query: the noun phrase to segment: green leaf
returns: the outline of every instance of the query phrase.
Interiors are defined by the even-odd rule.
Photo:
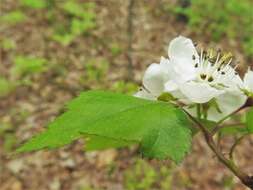
[[[93,135],[87,135],[89,134],[85,135],[85,141],[86,139],[85,148],[88,151],[97,150],[101,150],[109,148],[118,148],[127,146],[138,143],[139,142],[133,141],[127,141],[114,139],[106,137],[99,136]]]
[[[188,119],[183,111],[166,102],[154,101],[146,100],[130,96],[100,91],[89,91],[82,94],[68,104],[68,111],[51,123],[46,131],[36,136],[22,146],[18,151],[20,152],[37,150],[45,148],[56,148],[68,144],[84,135],[93,135],[95,136],[109,138],[113,146],[117,140],[120,144],[124,141],[129,143],[136,142],[140,143],[143,155],[153,158],[164,159],[169,158],[177,162],[181,161],[190,148],[191,144],[191,131],[189,127]],[[89,146],[93,149],[99,146],[91,143]],[[107,140],[100,137],[99,142],[104,142]]]
[[[247,112],[246,117],[246,127],[249,133],[253,133],[253,108],[252,108]]]

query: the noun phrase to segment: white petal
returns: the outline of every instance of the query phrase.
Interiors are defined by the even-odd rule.
[[[172,95],[174,95],[172,96],[178,99],[178,101],[179,101],[185,104],[188,104],[186,105],[193,103],[187,99],[188,98],[184,96],[184,93],[183,95],[179,88],[179,85],[173,81],[171,80],[170,80],[166,82],[165,85],[164,91],[167,92],[168,92]]]
[[[184,59],[188,61],[184,63],[187,64],[193,64],[194,66],[194,62],[193,57],[195,57],[195,60],[198,60],[199,58],[198,54],[191,39],[181,36],[179,36],[171,41],[169,47],[168,52],[170,59]]]
[[[148,91],[149,91],[153,94],[157,96],[158,96],[163,92],[164,88],[164,82],[165,74],[161,68],[162,67],[158,64],[153,63],[155,64],[151,64],[147,69],[144,75],[143,82],[143,84]]]
[[[210,86],[209,84],[205,83],[192,82],[188,82],[181,85],[180,84],[180,89],[183,94],[191,101],[195,103],[205,103],[216,97],[220,95],[225,92],[222,90],[218,90]]]
[[[138,91],[138,92],[133,95],[136,97],[146,99],[152,100],[156,100],[156,97],[154,96],[146,90],[142,88]]]
[[[253,92],[253,71],[249,70],[248,70],[244,77],[244,85],[246,88],[247,89],[252,92]]]
[[[170,80],[166,82],[165,85],[165,90],[166,92],[170,92],[178,90],[179,86],[178,88],[178,84],[171,80]]]
[[[166,72],[166,71],[170,69],[170,64],[169,60],[165,58],[162,56],[160,60],[160,65],[162,70]]]
[[[227,72],[226,70],[227,75],[223,75],[225,76],[219,78],[219,83],[224,84],[224,85],[229,87],[235,90],[239,89],[237,88],[242,88],[243,86],[243,82],[239,75],[236,74],[235,70],[231,66],[227,66]]]
[[[231,90],[227,91],[223,94],[217,97],[216,98],[216,102],[221,112],[218,111],[215,107],[211,107],[208,112],[208,116],[207,119],[212,121],[216,121],[216,122],[230,114],[238,109],[245,104],[247,97],[242,93],[238,90]]]
[[[168,75],[172,76],[170,77],[179,83],[183,83],[190,80],[194,80],[196,77],[196,68],[195,70],[194,65],[190,64],[188,60],[181,58],[177,59],[172,59],[170,60],[170,64],[171,64],[173,68],[170,69],[170,74]]]

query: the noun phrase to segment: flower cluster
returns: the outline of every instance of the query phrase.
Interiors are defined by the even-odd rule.
[[[168,51],[169,59],[162,57],[159,64],[154,63],[149,66],[146,71],[143,78],[143,87],[134,96],[154,100],[163,100],[176,102],[184,106],[192,115],[202,117],[209,120],[218,121],[238,109],[245,104],[247,97],[253,95],[253,72],[249,70],[245,75],[243,81],[236,71],[236,67],[231,67],[232,59],[231,53],[224,54],[220,51],[211,50],[198,52],[191,39],[181,36],[179,36],[171,41]]]

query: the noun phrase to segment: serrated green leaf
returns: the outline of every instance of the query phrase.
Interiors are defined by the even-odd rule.
[[[246,126],[249,133],[253,133],[253,108],[252,108],[247,112],[246,117]]]
[[[101,150],[111,148],[118,148],[128,146],[133,144],[137,144],[139,142],[133,141],[127,141],[114,139],[106,137],[99,136],[93,135],[85,135],[85,150],[90,151],[97,150]]]
[[[184,112],[170,104],[163,102],[146,100],[130,96],[100,91],[89,91],[82,94],[68,104],[68,111],[51,123],[46,131],[33,138],[17,150],[20,152],[38,150],[44,148],[56,148],[68,144],[84,135],[94,135],[114,139],[120,141],[138,142],[141,144],[143,155],[154,158],[164,159],[169,158],[177,162],[181,161],[190,148],[191,144],[191,131],[188,127],[188,120]]]

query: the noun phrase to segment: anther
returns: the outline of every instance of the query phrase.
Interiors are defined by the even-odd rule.
[[[195,60],[196,58],[196,56],[194,55],[192,55],[192,59]]]
[[[212,76],[211,75],[208,79],[208,82],[212,82],[214,80]]]
[[[197,62],[194,66],[196,69],[198,67],[198,63]]]
[[[225,72],[223,71],[220,73],[223,75],[225,75]]]
[[[207,76],[206,74],[201,74],[200,77],[202,80],[205,80]]]

